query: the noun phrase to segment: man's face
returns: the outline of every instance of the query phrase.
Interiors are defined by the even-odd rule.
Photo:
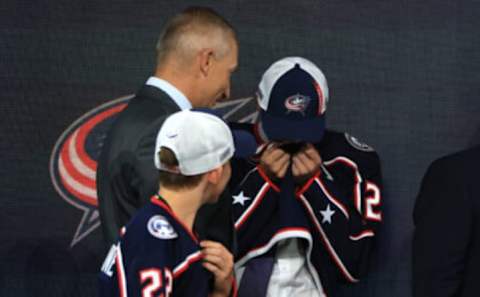
[[[206,93],[205,100],[206,100],[205,105],[206,106],[212,107],[217,101],[225,98],[229,98],[230,94],[230,82],[232,73],[236,70],[238,62],[238,46],[235,40],[232,38],[229,42],[229,46],[230,50],[222,57],[218,59],[212,57],[212,65],[211,72],[208,78],[205,88]]]

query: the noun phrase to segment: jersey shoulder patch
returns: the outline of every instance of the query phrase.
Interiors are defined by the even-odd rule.
[[[372,147],[362,142],[356,138],[351,135],[347,133],[345,133],[345,138],[350,145],[356,149],[362,151],[367,152],[371,152],[376,151]]]
[[[148,220],[147,227],[148,230],[151,235],[159,239],[173,239],[178,237],[178,235],[175,231],[173,227],[165,217],[160,215],[154,215]]]

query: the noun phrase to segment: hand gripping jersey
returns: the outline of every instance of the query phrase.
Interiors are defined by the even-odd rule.
[[[202,256],[197,238],[179,221],[166,203],[154,196],[149,204],[142,208],[127,226],[126,231],[117,244],[113,245],[102,266],[100,276],[100,296],[130,297],[139,296],[143,297],[194,296],[208,296],[209,288],[209,275],[201,264]]]
[[[230,186],[233,191],[232,204],[238,241],[238,250],[235,267],[240,270],[251,259],[268,253],[282,240],[289,238],[297,238],[304,242],[306,254],[307,266],[321,294],[332,297],[340,282],[356,283],[366,272],[377,229],[382,220],[381,202],[381,177],[379,157],[373,149],[347,134],[327,130],[321,143],[314,145],[322,158],[323,166],[319,172],[302,185],[294,185],[291,175],[279,181],[271,181],[258,164],[258,160],[244,160],[236,159],[232,162],[233,174]],[[255,133],[255,126],[248,124],[231,124],[232,128],[248,130]]]

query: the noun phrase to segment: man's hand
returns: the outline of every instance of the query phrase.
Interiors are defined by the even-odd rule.
[[[271,143],[265,150],[261,155],[260,164],[262,168],[271,179],[280,179],[284,177],[288,168],[290,164],[290,155],[281,150],[276,143]]]
[[[217,242],[206,240],[200,242],[200,246],[202,247],[203,259],[203,266],[208,270],[214,274],[214,287],[213,292],[208,296],[213,297],[229,296],[232,289],[233,275],[233,255],[221,244]]]
[[[319,154],[312,144],[307,144],[304,149],[295,154],[292,159],[292,173],[296,181],[301,184],[308,179],[318,172],[322,163],[322,160]]]

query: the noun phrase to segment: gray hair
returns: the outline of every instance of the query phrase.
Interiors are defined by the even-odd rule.
[[[236,41],[236,34],[233,27],[222,17],[212,9],[203,7],[192,7],[185,10],[171,19],[166,25],[158,40],[156,47],[157,53],[157,64],[160,65],[172,54],[174,54],[185,63],[190,62],[194,55],[204,48],[214,48],[214,58],[219,59],[226,55],[230,49],[228,41],[231,38]]]

